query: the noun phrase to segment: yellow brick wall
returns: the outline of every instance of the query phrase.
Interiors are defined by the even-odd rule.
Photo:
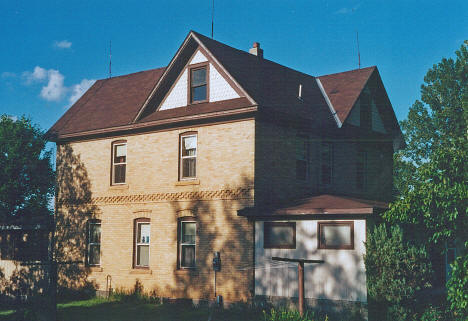
[[[253,225],[244,218],[237,216],[237,210],[253,204],[254,160],[255,147],[254,142],[255,128],[254,119],[228,123],[164,131],[70,143],[58,147],[57,166],[59,190],[57,200],[58,226],[57,237],[59,257],[64,260],[85,259],[86,243],[86,221],[91,218],[100,218],[102,226],[101,268],[88,268],[78,264],[61,268],[61,285],[78,286],[84,278],[97,284],[100,290],[105,290],[107,274],[111,276],[113,288],[132,287],[139,278],[146,291],[155,290],[157,294],[166,297],[214,298],[212,260],[214,251],[221,251],[222,269],[217,278],[217,292],[227,300],[247,299],[251,294],[253,283]],[[197,223],[196,271],[177,271],[177,216],[181,210],[191,210]],[[197,182],[192,185],[178,185],[179,135],[185,131],[198,131]],[[133,220],[141,217],[150,218],[151,230],[150,261],[148,270],[133,269]],[[111,143],[120,139],[127,140],[127,185],[118,187],[110,186],[111,156]]]

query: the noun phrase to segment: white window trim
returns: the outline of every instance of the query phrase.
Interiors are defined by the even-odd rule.
[[[126,142],[122,142],[124,143],[117,143],[112,145],[112,185],[125,185],[127,182],[127,167],[128,147]],[[125,165],[125,181],[121,183],[116,183],[115,180],[115,166],[118,165]],[[125,157],[126,161],[121,163],[115,163],[115,157],[116,147],[118,146],[122,146],[125,145],[126,147],[126,153]]]
[[[180,161],[179,176],[181,181],[186,180],[196,180],[198,175],[197,166],[198,146],[198,134],[188,134],[186,135],[181,135],[180,138],[180,152],[179,150],[180,156]],[[182,152],[183,148],[183,142],[184,138],[188,138],[189,137],[196,137],[196,144],[195,155],[193,156],[183,156]],[[195,169],[196,173],[197,174],[193,177],[184,177],[183,174],[183,159],[191,159],[189,158],[194,158],[196,161]]]
[[[180,222],[180,230],[179,247],[180,245],[179,252],[179,268],[182,269],[195,269],[196,267],[196,257],[197,247],[196,243],[197,233],[197,226],[196,221],[193,221],[183,220],[181,221]],[[195,239],[194,244],[183,244],[182,239],[183,241],[183,230],[182,225],[185,223],[194,223],[195,225]],[[194,251],[194,265],[190,267],[186,267],[182,266],[182,248],[184,245],[187,246],[194,246],[195,250]]]
[[[151,223],[149,222],[143,221],[145,222],[137,222],[137,228],[135,238],[135,266],[138,267],[149,267],[150,258],[150,254],[151,232]],[[148,265],[138,265],[138,247],[140,246],[147,246],[148,248]],[[141,234],[141,225],[149,225],[150,229],[150,238],[148,243],[145,243],[139,242],[139,234]]]
[[[91,245],[99,245],[99,249],[100,249],[101,243],[98,243],[90,242],[91,238],[91,225],[98,225],[101,227],[101,223],[99,222],[91,222],[89,223],[88,232],[88,244],[87,248],[88,248],[87,262],[89,266],[100,266],[101,264],[101,249],[99,252],[99,263],[95,264],[91,264],[89,261],[90,257],[90,251]],[[101,239],[101,234],[99,238]],[[100,230],[100,235],[101,233],[101,229]]]

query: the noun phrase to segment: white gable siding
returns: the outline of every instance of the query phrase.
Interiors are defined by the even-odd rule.
[[[169,109],[186,106],[187,104],[187,81],[188,83],[187,74],[187,70],[186,68],[181,76],[178,80],[176,84],[163,102],[159,110],[164,110]]]
[[[365,251],[364,241],[366,224],[364,220],[354,220],[354,250],[332,250],[318,249],[317,238],[317,220],[296,221],[296,249],[263,249],[263,222],[256,222],[255,227],[255,295],[294,297],[298,297],[298,286],[297,263],[292,263],[272,261],[270,257],[275,256],[293,258],[318,259],[324,260],[325,264],[305,264],[305,298],[342,300],[367,302],[366,276],[363,258]]]
[[[221,75],[211,63],[209,72],[210,74],[210,81],[209,98],[210,102],[232,99],[241,97],[237,93]]]
[[[384,127],[383,122],[376,106],[373,100],[372,100],[371,104],[372,116],[372,130],[382,133],[386,133],[386,131]]]
[[[199,51],[197,51],[195,55],[193,57],[189,64],[195,64],[205,62],[209,60]]]

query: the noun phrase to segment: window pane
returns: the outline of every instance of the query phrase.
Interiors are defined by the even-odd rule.
[[[295,242],[294,237],[295,225],[287,224],[276,224],[264,224],[264,242],[267,247],[295,247]]]
[[[196,223],[194,222],[187,223],[183,222],[182,225],[182,243],[195,244],[196,230]]]
[[[194,177],[196,177],[196,158],[184,158],[186,159],[182,159],[183,166],[182,175],[183,178]]]
[[[126,173],[126,165],[124,164],[122,165],[114,165],[114,183],[125,183]]]
[[[193,245],[183,245],[181,248],[181,266],[184,267],[194,267],[195,265],[195,246]]]
[[[92,243],[100,243],[101,229],[101,228],[100,224],[90,224],[89,227],[90,231],[89,238],[89,242]]]
[[[137,242],[140,243],[148,243],[149,245],[150,239],[150,225],[148,224],[139,224],[138,238]]]
[[[183,137],[182,140],[182,156],[196,156],[197,140],[197,136],[189,136],[187,137]]]
[[[90,244],[89,249],[88,258],[89,256],[89,264],[92,265],[99,265],[100,263],[100,245],[98,244]]]
[[[325,246],[329,246],[336,247],[343,246],[347,246],[351,245],[351,226],[347,225],[322,225],[322,240]]]
[[[191,94],[192,100],[191,98],[192,102],[201,101],[207,100],[207,86],[205,85],[201,85],[203,86],[193,87],[192,90]]]
[[[140,266],[148,266],[149,264],[149,245],[138,245],[137,248],[137,265]]]
[[[196,69],[191,71],[191,82],[192,80],[191,87],[193,87],[203,85],[207,84],[206,83],[206,68],[199,68],[201,69]]]
[[[114,148],[114,163],[121,163],[126,161],[126,148],[127,148],[126,144],[124,145],[115,145]]]

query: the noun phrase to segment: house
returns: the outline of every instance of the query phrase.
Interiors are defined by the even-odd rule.
[[[132,287],[138,279],[147,291],[153,291],[163,297],[209,299],[221,294],[225,301],[247,300],[253,297],[297,297],[297,274],[295,265],[273,263],[271,256],[325,260],[325,264],[305,267],[306,298],[339,302],[366,302],[366,280],[363,258],[367,223],[386,207],[392,193],[392,153],[404,144],[395,115],[376,66],[318,77],[293,70],[266,59],[258,42],[247,52],[233,48],[195,32],[191,31],[166,67],[97,81],[57,122],[48,132],[57,145],[57,244],[63,260],[82,260],[86,264],[74,267],[74,271],[63,271],[62,284],[79,286],[78,274],[104,291],[119,287]],[[212,263],[216,251],[220,254],[221,266],[215,276]]]

